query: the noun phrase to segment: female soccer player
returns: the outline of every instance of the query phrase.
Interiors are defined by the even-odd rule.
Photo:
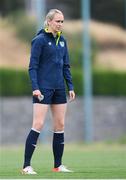
[[[44,22],[45,28],[39,31],[39,32],[36,36],[32,41],[31,55],[30,60],[29,69],[29,73],[31,81],[33,93],[33,122],[31,130],[26,140],[25,148],[24,163],[22,171],[23,174],[37,174],[31,166],[31,159],[36,146],[39,135],[44,123],[45,118],[49,105],[50,105],[52,113],[53,121],[53,146],[52,144],[54,159],[54,168],[51,170],[54,172],[72,172],[62,164],[62,157],[64,149],[64,123],[67,104],[65,86],[65,81],[68,88],[70,101],[74,100],[75,96],[70,69],[69,59],[67,46],[66,41],[61,34],[63,24],[64,20],[64,15],[60,10],[56,9],[51,9],[48,13]]]

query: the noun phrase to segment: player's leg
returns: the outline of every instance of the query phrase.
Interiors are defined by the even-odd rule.
[[[27,168],[28,166],[28,171],[32,172],[31,168],[29,171],[29,169],[30,165],[32,156],[36,146],[39,135],[44,123],[45,117],[48,109],[48,105],[44,104],[35,103],[34,105],[33,103],[33,123],[32,128],[28,136],[27,137],[25,146],[25,150],[24,161],[23,169],[25,172],[25,169],[27,174]]]
[[[54,162],[54,168],[55,168],[59,167],[62,163],[62,157],[64,149],[64,123],[65,119],[66,107],[68,105],[64,104],[55,104],[51,105],[51,106],[53,121],[53,126],[54,130],[53,139],[53,146]]]
[[[64,148],[64,126],[66,110],[67,105],[66,103],[64,104],[55,104],[51,105],[52,114],[53,120],[54,131],[53,138],[53,147],[54,163],[54,167],[53,171],[58,172],[71,172],[70,170],[66,169],[66,167],[62,165],[62,159]]]

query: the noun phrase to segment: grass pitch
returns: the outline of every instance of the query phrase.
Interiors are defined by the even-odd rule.
[[[114,179],[122,179],[126,178],[126,146],[98,144],[92,145],[85,145],[79,144],[77,145],[66,145],[64,154],[63,159],[64,164],[74,171],[74,173],[57,173],[51,172],[53,165],[53,157],[51,149],[51,146],[43,145],[38,145],[33,157],[32,161],[32,165],[38,174],[36,175],[22,175],[20,172],[23,162],[23,158],[24,148],[21,146],[9,146],[1,148],[0,159],[0,178],[8,179],[6,178],[15,179],[33,179],[31,178],[38,179]]]

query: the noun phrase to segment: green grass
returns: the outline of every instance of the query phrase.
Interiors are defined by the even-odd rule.
[[[36,171],[37,171],[38,175],[21,175],[20,170],[22,166],[23,160],[23,148],[22,146],[16,147],[12,146],[4,147],[1,148],[0,165],[0,178],[23,179],[28,179],[26,178],[33,179],[31,178],[38,179],[42,178],[55,179],[84,179],[88,178],[93,179],[102,179],[100,178],[107,179],[113,179],[111,178],[118,179],[122,179],[126,178],[126,146],[124,145],[109,145],[101,144],[87,145],[80,144],[76,145],[66,145],[63,160],[64,164],[71,168],[75,172],[73,173],[55,173],[51,172],[51,169],[53,165],[53,158],[51,150],[51,146],[43,145],[39,145],[34,154],[32,162],[32,165]]]

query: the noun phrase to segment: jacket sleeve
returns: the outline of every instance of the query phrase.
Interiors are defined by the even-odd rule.
[[[70,66],[69,57],[68,50],[66,42],[65,43],[65,52],[63,60],[64,61],[63,70],[64,79],[65,79],[67,86],[69,91],[74,89],[72,81],[72,78],[70,70]]]
[[[31,53],[29,67],[29,74],[32,86],[32,89],[33,91],[39,89],[38,83],[37,72],[39,65],[40,56],[42,47],[42,42],[40,40],[42,39],[36,38],[35,40],[34,38],[31,44]]]

